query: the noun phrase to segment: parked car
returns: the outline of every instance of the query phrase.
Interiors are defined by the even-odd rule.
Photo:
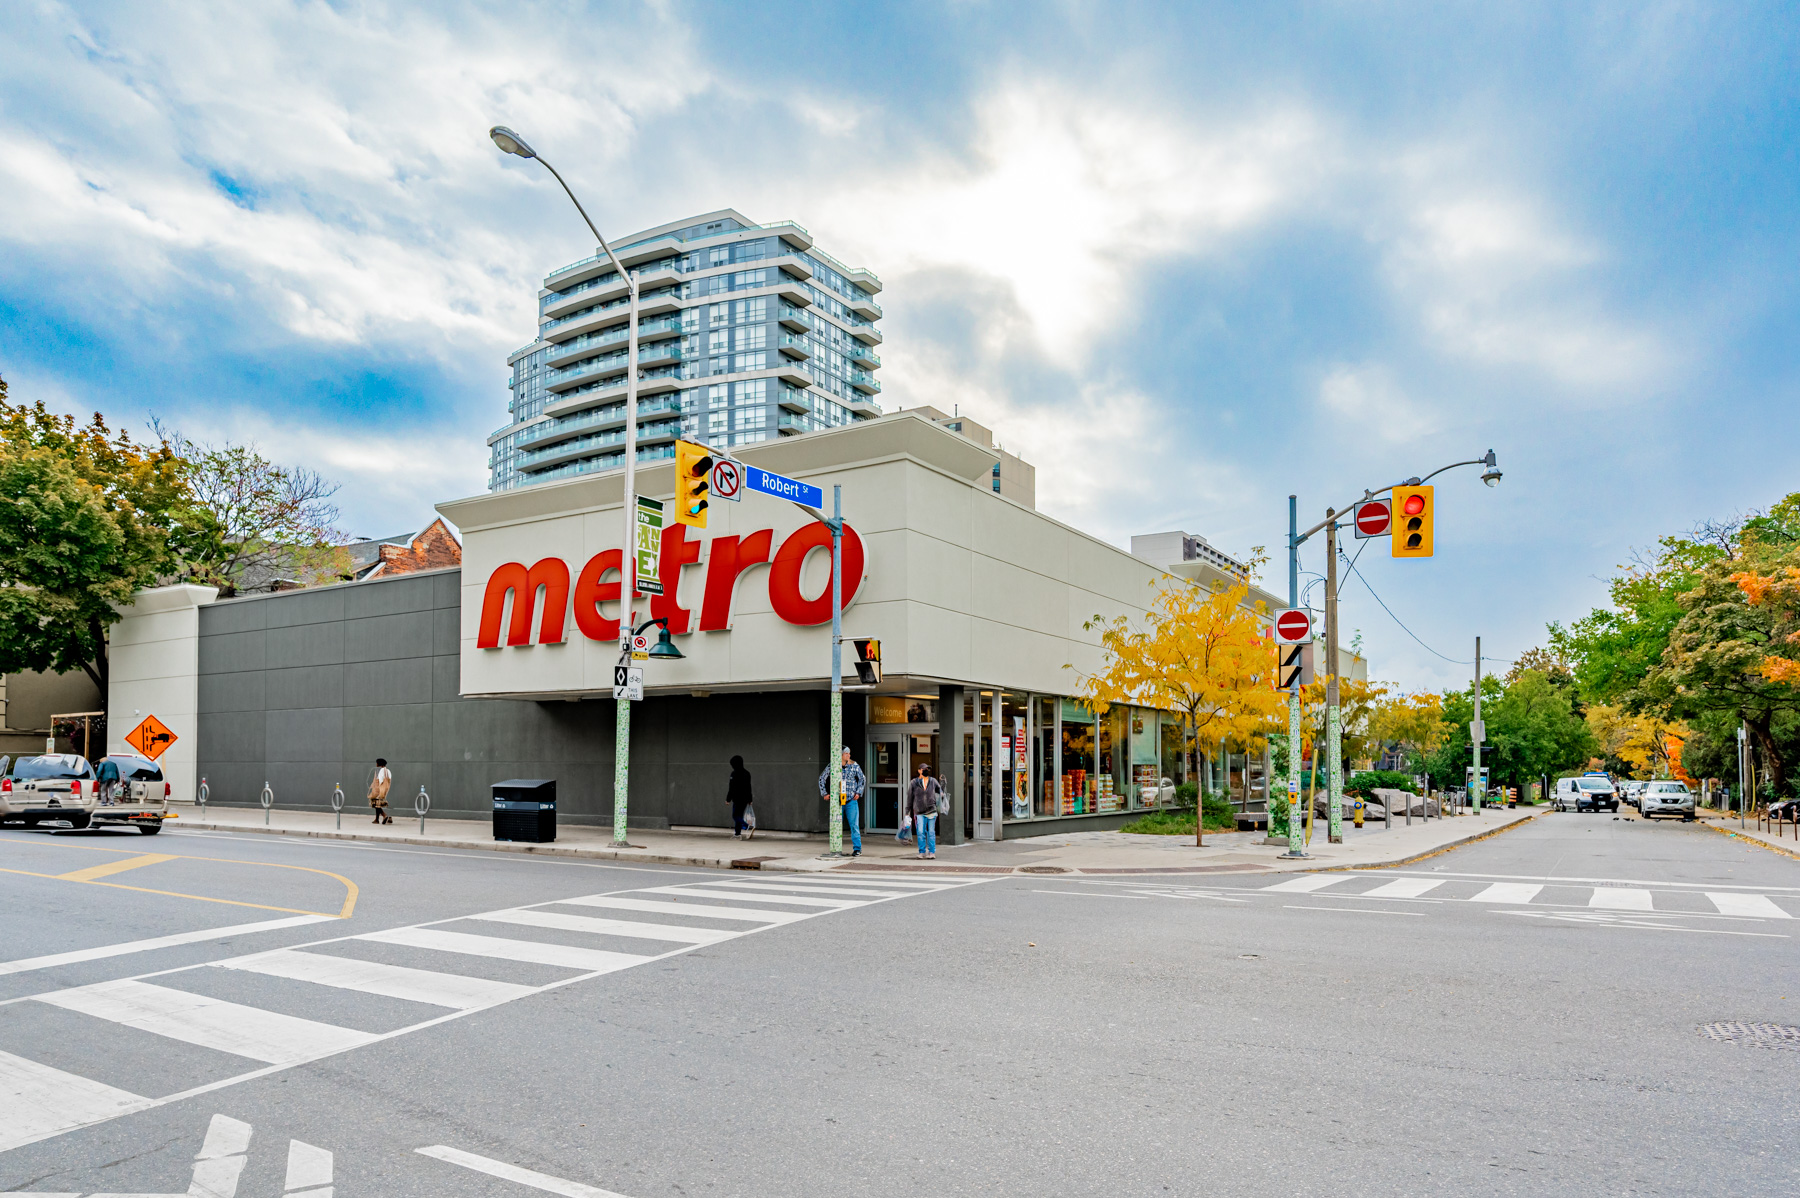
[[[160,832],[164,819],[169,818],[167,811],[171,788],[159,765],[150,759],[133,754],[115,754],[103,759],[95,768],[98,790],[97,803],[91,817],[94,826],[108,824],[136,826],[144,835]]]
[[[1646,786],[1650,784],[1642,781],[1625,781],[1621,786],[1623,800],[1629,805],[1635,808],[1639,806],[1639,802]]]
[[[1695,803],[1693,795],[1686,785],[1679,781],[1654,781],[1647,784],[1639,799],[1639,809],[1645,820],[1673,814],[1691,822],[1695,817]]]
[[[1598,811],[1604,808],[1616,812],[1620,806],[1613,782],[1604,775],[1588,775],[1559,779],[1556,785],[1553,801],[1553,809],[1579,812],[1585,810]]]
[[[12,764],[10,771],[0,779],[0,820],[21,821],[30,827],[47,820],[68,822],[75,829],[88,827],[97,801],[95,773],[90,763],[82,756],[71,754],[51,754],[22,758]]]
[[[1770,820],[1777,823],[1800,820],[1800,798],[1793,798],[1769,804],[1767,815]]]

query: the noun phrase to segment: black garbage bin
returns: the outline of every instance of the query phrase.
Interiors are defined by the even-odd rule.
[[[556,784],[554,779],[513,779],[494,784],[492,788],[493,804],[493,837],[496,841],[549,842],[556,840]]]

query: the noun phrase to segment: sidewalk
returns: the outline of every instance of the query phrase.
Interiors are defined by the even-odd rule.
[[[1208,833],[1203,849],[1180,836],[1148,836],[1111,832],[1080,832],[941,847],[935,861],[919,861],[913,846],[897,843],[889,833],[868,836],[861,857],[827,859],[825,837],[764,833],[749,841],[734,840],[727,831],[706,829],[632,830],[630,849],[613,848],[611,827],[562,825],[553,844],[494,842],[487,820],[427,818],[422,836],[417,819],[396,813],[393,825],[371,825],[366,809],[346,810],[340,832],[331,813],[298,811],[264,813],[260,808],[210,806],[203,816],[189,805],[179,805],[177,828],[341,839],[454,849],[523,853],[597,860],[796,872],[873,871],[991,874],[1096,873],[1101,874],[1283,872],[1392,866],[1517,825],[1545,808],[1491,809],[1486,814],[1396,825],[1385,832],[1377,824],[1357,832],[1346,823],[1344,844],[1327,845],[1322,823],[1304,860],[1282,860],[1285,846],[1265,845],[1262,832]]]
[[[1792,856],[1800,857],[1800,840],[1795,839],[1795,829],[1792,823],[1776,826],[1784,830],[1758,831],[1755,818],[1746,818],[1741,828],[1736,814],[1726,814],[1701,808],[1698,814],[1699,821],[1728,835],[1765,846]]]

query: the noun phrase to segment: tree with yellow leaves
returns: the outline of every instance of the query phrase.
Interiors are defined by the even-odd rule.
[[[1276,730],[1285,711],[1285,697],[1271,688],[1275,654],[1259,617],[1263,604],[1247,607],[1248,583],[1205,589],[1180,579],[1161,579],[1153,605],[1136,627],[1126,616],[1109,621],[1097,616],[1083,627],[1100,630],[1104,662],[1099,673],[1078,676],[1077,694],[1101,715],[1114,703],[1138,704],[1181,713],[1185,725],[1184,754],[1200,739],[1209,744],[1221,741],[1258,750],[1269,733]],[[1196,838],[1200,842],[1202,819],[1196,818]]]
[[[1587,709],[1585,719],[1597,743],[1602,763],[1621,762],[1632,777],[1642,780],[1673,776],[1679,752],[1671,750],[1671,741],[1678,746],[1690,734],[1682,724],[1662,719],[1654,714],[1633,714],[1615,706],[1596,704]]]
[[[1412,754],[1422,758],[1438,747],[1444,736],[1442,695],[1430,692],[1381,698],[1371,716],[1370,737],[1377,744],[1397,743]]]

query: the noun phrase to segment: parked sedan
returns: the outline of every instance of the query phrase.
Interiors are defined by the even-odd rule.
[[[78,830],[89,825],[97,799],[94,769],[84,757],[72,754],[50,754],[23,758],[13,764],[9,773],[0,779],[0,819],[23,822],[29,827],[44,821],[65,821]]]
[[[1677,816],[1689,821],[1695,819],[1695,804],[1693,795],[1686,785],[1679,781],[1654,781],[1647,784],[1639,799],[1639,811],[1646,820],[1664,816]]]

